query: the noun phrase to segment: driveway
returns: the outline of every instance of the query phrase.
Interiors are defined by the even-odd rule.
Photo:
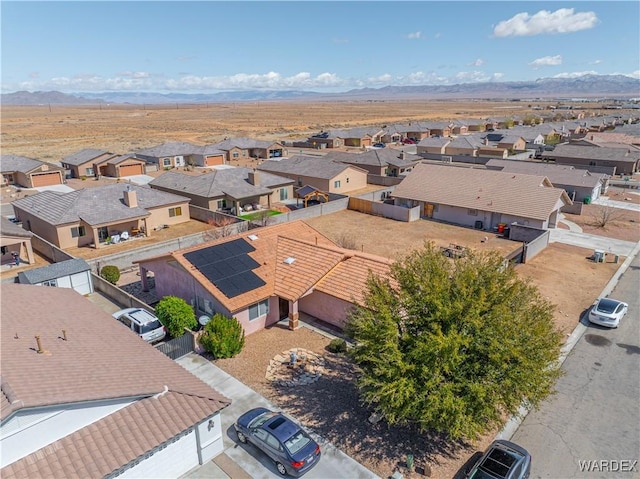
[[[612,200],[607,197],[603,197],[601,196],[592,202],[592,204],[595,204],[609,207],[634,211],[640,211],[640,204],[630,203],[619,201]],[[636,194],[638,193],[631,192],[628,194]]]
[[[146,175],[142,174],[144,175],[135,175],[124,177],[123,180],[125,180],[134,184],[139,185],[145,185],[147,184],[154,179],[152,176]]]
[[[620,240],[574,231],[555,228],[550,230],[550,242],[557,242],[594,250],[597,249],[602,250],[606,253],[616,254],[627,257],[636,245],[634,242]]]
[[[250,477],[255,479],[280,478],[275,466],[267,456],[251,445],[242,445],[238,442],[233,425],[236,418],[249,409],[260,406],[276,410],[279,409],[262,396],[199,355],[191,354],[176,361],[183,367],[232,400],[232,404],[221,412],[224,449],[224,455],[230,458]],[[330,443],[313,433],[310,428],[306,428],[322,448],[322,458],[316,466],[303,476],[307,479],[318,479],[335,478],[354,479],[377,478],[379,477],[342,452]],[[201,468],[212,470],[211,477],[224,478],[230,475],[215,475],[218,468],[207,463]],[[190,478],[205,477],[201,472],[195,471],[185,476]],[[221,464],[216,457],[215,464]]]

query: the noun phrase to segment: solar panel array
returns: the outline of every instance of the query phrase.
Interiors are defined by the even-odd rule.
[[[252,270],[261,265],[247,254],[256,249],[244,239],[241,238],[185,254],[184,257],[195,267],[228,298],[232,298],[266,284],[262,279],[255,274]]]

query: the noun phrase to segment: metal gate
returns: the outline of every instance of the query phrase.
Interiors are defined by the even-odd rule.
[[[162,343],[156,346],[156,348],[169,357],[174,360],[178,359],[194,351],[194,338],[190,333],[186,333],[182,336]]]

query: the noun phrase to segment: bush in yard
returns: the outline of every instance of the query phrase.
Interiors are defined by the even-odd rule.
[[[330,352],[338,354],[341,353],[345,353],[347,350],[347,345],[345,340],[337,338],[334,338],[327,346],[327,350]]]
[[[100,276],[104,279],[115,286],[120,278],[120,272],[117,266],[113,265],[106,265],[100,269]]]
[[[229,358],[238,354],[242,349],[244,345],[245,339],[244,329],[236,318],[229,318],[217,312],[204,327],[204,333],[200,339],[202,346],[213,355],[215,359]]]
[[[185,328],[195,329],[198,324],[192,307],[183,299],[173,296],[166,296],[159,301],[155,308],[156,315],[164,326],[166,327],[170,335],[175,338],[183,336]]]

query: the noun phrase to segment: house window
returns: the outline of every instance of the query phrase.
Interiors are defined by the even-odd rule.
[[[170,167],[171,165],[171,158],[163,158],[162,161],[163,167]]]
[[[269,303],[268,299],[266,299],[249,307],[249,321],[254,320],[269,313]]]
[[[209,300],[208,299],[197,296],[196,299],[197,305],[197,309],[209,315],[213,315],[214,314],[213,303]]]
[[[223,209],[227,207],[226,199],[222,199],[217,201],[217,209]]]
[[[280,201],[288,199],[288,192],[286,188],[280,188]]]
[[[77,227],[73,227],[71,228],[71,232],[72,238],[76,238],[85,236],[86,232],[84,226],[79,226]]]
[[[44,281],[40,284],[43,286],[53,287],[57,287],[57,282],[55,279],[51,279],[51,280]]]
[[[85,175],[88,176],[93,176],[94,174],[94,169],[90,167],[87,167],[85,170]]]
[[[180,216],[182,215],[182,211],[181,207],[176,207],[174,208],[170,208],[169,211],[169,217],[173,217]]]
[[[232,155],[232,156],[234,159],[239,157],[239,153],[238,152],[234,152]]]
[[[334,180],[334,188],[340,188],[341,183],[340,180],[336,180],[335,182]]]
[[[302,186],[302,178],[300,177],[299,176],[297,180],[298,186]]]
[[[468,215],[471,216],[477,216],[478,214],[478,210],[476,209],[468,209]]]
[[[8,252],[8,248],[6,246],[2,246],[0,249],[1,255],[6,255]]]

